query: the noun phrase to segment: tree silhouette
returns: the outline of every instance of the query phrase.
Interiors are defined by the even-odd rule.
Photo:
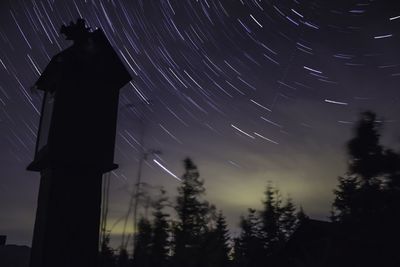
[[[133,264],[134,266],[143,267],[149,267],[150,265],[150,254],[152,242],[152,228],[150,223],[147,219],[143,218],[141,218],[138,223],[138,230],[137,235],[136,244],[133,257]]]
[[[345,242],[353,246],[353,261],[349,265],[355,262],[364,266],[396,266],[392,263],[400,264],[400,258],[395,248],[400,236],[400,230],[398,226],[400,222],[399,209],[400,200],[398,186],[400,155],[382,146],[380,142],[382,123],[377,121],[375,113],[369,112],[363,112],[355,130],[355,136],[347,143],[347,151],[349,159],[347,174],[339,178],[338,188],[334,191],[335,197],[333,204],[333,211],[332,220],[338,223],[349,239]]]
[[[261,212],[262,228],[266,250],[266,254],[270,255],[276,252],[281,245],[284,238],[284,234],[282,233],[280,223],[282,211],[281,204],[282,201],[280,197],[279,191],[277,190],[269,183],[264,193],[265,197],[263,204],[264,208]]]
[[[285,241],[288,240],[294,231],[298,222],[296,215],[296,208],[294,204],[292,199],[290,197],[286,199],[285,205],[281,208],[280,225],[280,230]]]
[[[203,249],[202,252],[203,256],[201,262],[201,266],[214,267],[227,267],[230,263],[229,259],[230,247],[229,242],[230,240],[226,220],[221,210],[216,217],[215,225],[215,229],[210,229],[206,235],[205,241],[203,245]]]
[[[229,234],[229,230],[228,232],[226,220],[221,210],[218,214],[217,218],[217,222],[215,231],[213,231],[216,241],[215,251],[216,253],[216,258],[217,262],[216,266],[219,266],[224,267],[229,265],[229,256],[230,248],[229,241],[230,241]]]
[[[169,205],[165,190],[161,189],[161,193],[152,206],[153,210],[151,220],[144,216],[139,221],[136,236],[137,243],[134,250],[133,259],[129,260],[126,250],[122,249],[119,256],[107,266],[113,266],[124,267],[129,266],[152,267],[158,266],[193,267],[225,267],[229,266],[246,267],[256,267],[263,266],[268,263],[272,266],[276,260],[280,250],[296,228],[299,223],[308,219],[302,208],[296,213],[295,205],[290,197],[283,201],[279,190],[268,183],[264,193],[263,210],[248,209],[247,217],[241,217],[240,225],[241,233],[233,242],[233,249],[226,221],[222,211],[216,212],[216,208],[204,199],[205,191],[204,182],[200,177],[198,168],[188,157],[184,162],[185,171],[182,177],[182,182],[178,188],[175,208],[177,215],[177,219],[169,222],[169,214],[164,211]],[[101,253],[113,257],[112,251],[108,251],[109,236],[107,237]]]
[[[361,114],[361,117],[355,129],[355,136],[348,142],[347,146],[348,158],[349,158],[347,175],[339,178],[339,187],[334,191],[335,197],[333,207],[335,212],[333,219],[350,224],[362,224],[362,226],[373,225],[377,223],[381,220],[382,213],[385,213],[386,203],[384,195],[386,194],[385,185],[385,178],[390,171],[386,163],[387,156],[386,149],[380,144],[380,140],[382,124],[377,121],[374,113],[368,111]],[[389,155],[394,158],[392,151]]]
[[[103,241],[101,245],[100,253],[100,257],[99,262],[100,267],[111,267],[115,266],[115,256],[113,251],[109,245],[110,239],[110,235],[108,234],[106,234]]]
[[[168,262],[169,244],[170,246],[169,237],[169,226],[168,219],[169,215],[163,211],[167,204],[168,199],[165,194],[165,190],[161,189],[161,195],[158,199],[154,204],[154,208],[153,217],[154,217],[153,228],[152,244],[150,252],[150,258],[151,266],[158,267],[162,267],[167,266]]]
[[[173,259],[173,265],[175,266],[190,267],[195,266],[199,260],[199,252],[206,233],[208,232],[207,221],[209,210],[209,204],[201,198],[205,194],[204,182],[200,179],[197,167],[190,158],[186,158],[184,161],[185,172],[182,178],[182,182],[178,190],[177,203],[175,209],[177,213],[178,217],[174,231],[174,239],[175,243]]]
[[[297,225],[296,226],[300,225],[300,224],[309,219],[308,215],[305,212],[302,206],[300,206],[299,210],[296,214],[297,223],[296,223]]]
[[[363,183],[370,184],[381,182],[378,179],[380,174],[384,171],[382,167],[383,159],[383,147],[379,142],[382,125],[376,118],[376,114],[369,111],[361,113],[361,118],[355,130],[355,136],[347,143],[347,149],[349,160],[348,171],[350,175],[357,175]]]
[[[241,217],[240,225],[241,233],[239,237],[235,239],[234,256],[234,266],[251,267],[260,266],[264,261],[265,257],[264,240],[261,228],[262,226],[259,216],[257,215],[257,211],[253,209],[249,209],[247,217]]]
[[[296,213],[296,209],[295,205],[290,197],[285,200],[284,204],[279,190],[271,185],[269,182],[264,193],[265,197],[263,201],[263,209],[259,212],[253,209],[249,209],[247,217],[241,217],[240,227],[241,231],[240,236],[234,240],[234,266],[264,266],[266,263],[272,265],[277,259],[278,254],[283,248],[285,244],[289,239],[300,223],[308,219],[302,208]]]
[[[342,176],[338,178],[339,183],[338,188],[334,190],[335,198],[333,203],[334,211],[331,218],[334,221],[349,221],[354,219],[354,215],[357,209],[356,207],[358,202],[357,197],[359,187],[360,187],[358,179],[354,176]]]
[[[377,122],[375,114],[368,111],[361,114],[361,117],[355,129],[355,136],[347,143],[348,163],[348,170],[346,175],[339,178],[339,187],[334,191],[335,197],[333,204],[335,212],[334,219],[342,222],[346,222],[356,224],[363,222],[363,225],[376,219],[383,207],[383,200],[380,196],[383,192],[383,187],[385,182],[384,178],[387,171],[385,167],[385,150],[380,143],[380,132],[382,127],[381,123]]]
[[[384,166],[387,172],[387,186],[389,190],[393,190],[398,192],[400,189],[400,154],[395,152],[394,151],[390,149],[386,149],[385,152],[385,161]]]

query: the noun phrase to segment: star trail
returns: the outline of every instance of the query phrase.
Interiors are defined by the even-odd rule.
[[[359,112],[365,109],[374,110],[382,117],[389,132],[399,133],[400,39],[400,8],[396,1],[240,0],[160,0],[156,1],[78,0],[67,1],[51,0],[8,0],[0,3],[0,167],[1,171],[0,188],[0,230],[9,235],[11,242],[30,244],[39,177],[24,170],[34,155],[42,97],[32,87],[53,55],[71,45],[59,32],[61,26],[82,17],[92,29],[101,27],[133,78],[121,91],[117,134],[116,161],[121,167],[112,173],[110,220],[114,221],[125,212],[142,149],[160,149],[162,155],[150,155],[145,163],[143,178],[148,184],[163,185],[173,196],[182,170],[181,161],[186,156],[192,157],[205,181],[209,200],[226,211],[232,230],[237,226],[237,218],[249,207],[259,206],[262,193],[267,181],[272,181],[304,207],[312,217],[326,218],[337,176],[343,173],[346,161],[343,148]],[[398,135],[385,135],[385,142],[398,144]]]

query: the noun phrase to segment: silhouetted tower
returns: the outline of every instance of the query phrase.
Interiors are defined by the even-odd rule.
[[[72,46],[54,56],[36,83],[34,88],[44,91],[44,97],[34,160],[26,169],[41,172],[41,177],[30,267],[62,267],[66,266],[83,267],[96,267],[98,252],[100,213],[101,209],[102,175],[119,167],[113,162],[119,93],[119,89],[131,80],[131,77],[101,30],[90,31],[85,25],[84,20],[78,19],[77,23],[61,27],[61,33],[74,42]]]

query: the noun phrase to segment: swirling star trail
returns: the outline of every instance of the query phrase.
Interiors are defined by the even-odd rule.
[[[133,77],[133,81],[121,90],[116,152],[116,161],[121,167],[112,173],[110,221],[124,214],[139,160],[141,148],[162,150],[162,155],[146,160],[143,177],[146,183],[164,186],[172,196],[179,181],[175,179],[182,173],[181,160],[186,156],[192,157],[206,183],[208,199],[225,211],[232,229],[237,226],[237,218],[249,207],[259,207],[264,186],[269,179],[277,184],[285,194],[290,194],[313,217],[326,218],[337,176],[343,173],[345,164],[344,145],[360,110],[372,109],[385,119],[388,132],[398,132],[400,69],[400,10],[397,1],[348,0],[334,1],[280,0],[166,0],[152,1],[80,0],[66,1],[44,0],[8,1],[0,3],[0,160],[1,175],[0,186],[0,232],[8,234],[10,242],[30,244],[39,177],[35,174],[26,172],[25,168],[33,157],[42,96],[30,89],[52,56],[70,45],[59,32],[60,26],[83,16],[91,28],[101,27]],[[384,142],[396,142],[396,136],[388,135]]]

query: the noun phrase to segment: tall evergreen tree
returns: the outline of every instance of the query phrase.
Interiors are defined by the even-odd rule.
[[[230,247],[229,242],[229,232],[227,228],[227,224],[224,216],[223,215],[222,211],[220,211],[216,218],[215,228],[209,231],[205,246],[204,255],[205,262],[204,266],[213,267],[225,267],[229,266],[230,261],[229,260]]]
[[[154,216],[153,229],[152,244],[150,252],[150,258],[151,266],[156,267],[162,267],[167,266],[168,262],[169,244],[169,226],[168,219],[169,215],[163,211],[166,206],[168,199],[165,195],[165,190],[161,190],[161,195],[158,200],[154,203],[154,207],[153,218]]]
[[[376,115],[369,111],[361,114],[361,117],[355,129],[355,136],[347,143],[348,163],[348,169],[347,174],[343,177],[339,177],[339,187],[334,191],[335,199],[333,203],[334,215],[333,217],[339,221],[355,224],[363,223],[364,226],[368,223],[374,224],[374,220],[378,219],[379,215],[383,210],[384,200],[382,196],[383,190],[385,183],[385,174],[389,171],[386,167],[385,151],[384,147],[380,144],[380,140],[381,123],[377,122]]]
[[[335,198],[333,204],[334,211],[331,219],[334,221],[349,221],[354,220],[355,214],[357,210],[356,206],[358,205],[358,200],[357,200],[360,183],[356,176],[346,175],[348,176],[342,176],[338,178],[339,183],[338,188],[334,190]]]
[[[302,206],[300,206],[300,207],[296,214],[296,224],[297,226],[304,222],[305,221],[309,219],[308,215],[305,212]]]
[[[193,163],[191,159],[187,158],[184,161],[185,172],[183,176],[181,185],[178,190],[177,204],[175,208],[178,216],[178,220],[176,224],[174,241],[175,243],[173,262],[174,266],[191,267],[196,265],[200,257],[199,253],[204,237],[208,230],[207,223],[209,207],[208,203],[201,198],[205,194],[204,182],[200,178],[197,166]]]
[[[265,262],[265,258],[264,239],[262,232],[262,224],[257,214],[256,210],[249,208],[247,217],[241,217],[240,225],[241,231],[240,236],[235,239],[234,254],[234,266],[247,267],[251,267],[264,266]]]
[[[264,237],[264,241],[266,249],[266,254],[270,255],[276,252],[281,245],[283,241],[283,235],[281,231],[280,222],[281,215],[282,211],[280,195],[278,190],[276,189],[269,183],[264,194],[265,194],[265,199],[263,202],[263,209],[261,212],[262,224],[262,228]]]
[[[355,130],[355,136],[347,143],[347,149],[349,160],[347,174],[343,177],[339,177],[339,187],[334,191],[335,199],[333,203],[333,220],[339,223],[346,234],[348,241],[354,248],[354,262],[366,266],[389,266],[393,262],[400,263],[400,257],[396,251],[396,243],[400,236],[400,230],[398,226],[400,220],[396,219],[400,215],[399,208],[392,193],[393,183],[392,177],[396,177],[400,172],[399,162],[400,157],[397,153],[383,147],[380,142],[382,124],[376,120],[376,115],[371,112],[363,112]]]
[[[400,192],[400,153],[396,153],[391,149],[385,149],[385,169],[387,170],[386,185],[389,190]]]
[[[288,240],[294,231],[296,227],[297,220],[296,215],[296,208],[292,200],[289,196],[286,200],[285,205],[281,208],[280,225],[280,230],[285,241]]]
[[[139,267],[149,267],[150,265],[150,254],[152,243],[152,228],[150,223],[147,219],[143,218],[142,217],[139,221],[138,225],[138,229],[136,241],[133,258],[133,265]]]
[[[355,129],[355,136],[347,143],[347,149],[349,160],[348,170],[350,175],[357,175],[362,183],[369,184],[379,182],[378,178],[383,171],[382,167],[383,163],[383,146],[379,143],[380,139],[381,123],[377,121],[376,114],[369,111],[361,113],[361,118]]]

